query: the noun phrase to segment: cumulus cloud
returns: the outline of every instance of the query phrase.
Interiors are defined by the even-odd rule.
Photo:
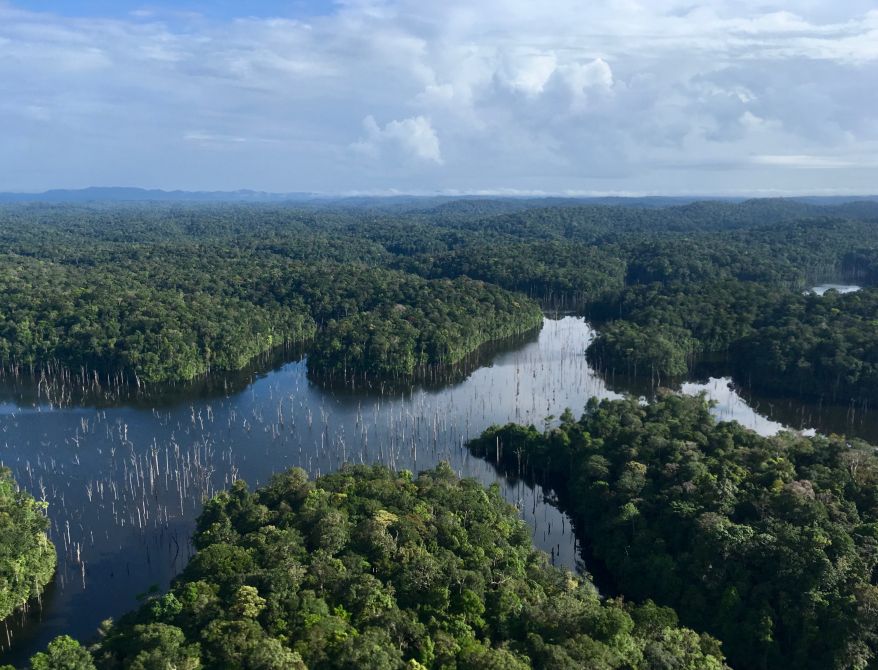
[[[405,156],[439,164],[443,163],[440,148],[439,139],[427,118],[419,116],[389,122],[382,129],[375,120],[371,115],[364,118],[363,125],[366,137],[352,145],[354,149],[376,158],[380,156],[386,146],[395,151],[401,151]]]
[[[337,4],[332,12],[321,16],[212,18],[188,11],[184,1],[173,11],[145,11],[105,18],[63,16],[0,0],[0,190],[125,183],[172,188],[250,188],[329,191],[659,192],[852,191],[874,190],[878,149],[878,88],[873,83],[878,59],[878,14],[871,0],[788,3],[777,0],[626,0],[480,1],[359,0]]]
[[[586,63],[576,63],[568,64],[563,70],[565,80],[573,91],[578,95],[593,87],[608,89],[613,86],[613,76],[611,68],[605,60],[599,58]]]
[[[611,90],[614,84],[613,72],[609,64],[602,57],[591,61],[582,63],[569,63],[559,69],[559,74],[571,96],[573,110],[586,108],[590,97],[596,93],[607,92]]]
[[[496,73],[498,81],[512,90],[531,96],[535,96],[541,93],[557,67],[557,57],[552,53],[528,53],[504,54]]]

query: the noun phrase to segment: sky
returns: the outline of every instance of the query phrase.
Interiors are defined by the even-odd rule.
[[[704,0],[329,0],[145,3],[122,0],[0,1],[0,192],[115,185],[192,190],[252,189],[276,192],[621,195],[718,195],[875,194],[878,189],[878,5],[874,0]]]

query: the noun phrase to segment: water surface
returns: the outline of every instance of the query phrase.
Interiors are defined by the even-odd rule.
[[[338,469],[344,463],[380,463],[417,472],[447,460],[459,474],[501,484],[504,496],[517,506],[532,529],[534,544],[548,552],[556,564],[577,569],[577,556],[569,520],[543,500],[543,491],[500,478],[489,464],[469,456],[464,444],[492,424],[512,421],[542,425],[546,416],[569,406],[580,412],[589,396],[614,396],[582,356],[592,331],[582,319],[547,320],[539,335],[496,357],[460,382],[434,388],[417,386],[400,391],[329,389],[308,379],[304,357],[252,377],[246,386],[225,383],[159,398],[120,405],[59,407],[32,391],[10,383],[0,397],[0,459],[30,493],[49,502],[52,538],[61,554],[55,586],[46,596],[39,623],[17,631],[8,660],[18,663],[62,632],[87,640],[105,617],[118,616],[136,605],[136,597],[154,585],[163,590],[192,554],[189,537],[202,500],[241,478],[256,488],[277,471],[299,465],[315,476]]]
[[[304,356],[287,363],[272,361],[263,370],[173,390],[160,397],[108,404],[106,400],[61,407],[25,386],[8,383],[0,389],[0,459],[28,491],[49,503],[52,538],[59,551],[59,571],[37,620],[14,631],[14,644],[2,660],[19,664],[59,633],[89,640],[103,619],[120,615],[137,605],[137,596],[154,586],[164,590],[193,553],[188,540],[203,499],[241,478],[256,488],[277,471],[297,465],[315,476],[338,469],[344,463],[378,463],[419,472],[447,460],[459,474],[498,484],[531,528],[534,543],[558,565],[581,570],[570,520],[545,499],[543,490],[503,478],[488,463],[470,456],[463,445],[491,425],[510,421],[549,426],[566,406],[579,414],[590,397],[620,397],[588,364],[584,352],[595,331],[581,318],[547,319],[540,333],[492,356],[488,363],[457,382],[404,389],[332,389],[308,379]],[[713,411],[720,418],[737,420],[766,435],[785,425],[762,414],[731,388],[728,378],[684,384],[685,393],[705,393],[718,402]]]
[[[833,283],[824,283],[810,288],[809,291],[821,296],[831,289],[843,294],[855,292],[861,290],[861,286],[856,285]]]

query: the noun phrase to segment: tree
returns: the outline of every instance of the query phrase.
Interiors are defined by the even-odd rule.
[[[77,641],[68,636],[59,636],[49,643],[46,652],[39,652],[31,658],[31,670],[96,670],[91,656],[87,650],[81,647]]]

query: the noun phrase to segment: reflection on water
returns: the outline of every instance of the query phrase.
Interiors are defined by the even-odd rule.
[[[545,500],[542,489],[502,477],[487,463],[470,455],[463,445],[490,425],[512,421],[543,426],[568,406],[578,415],[590,397],[619,397],[589,365],[583,352],[595,333],[582,318],[547,319],[539,335],[485,354],[485,366],[444,386],[421,384],[402,390],[328,388],[308,378],[304,358],[283,364],[275,360],[233,378],[208,381],[195,389],[176,388],[162,396],[126,398],[108,407],[106,399],[82,398],[80,404],[61,408],[18,383],[0,390],[0,462],[10,467],[23,487],[49,503],[52,538],[59,550],[59,571],[37,625],[20,626],[4,662],[21,662],[55,636],[66,633],[88,640],[105,617],[116,617],[136,605],[136,596],[155,584],[164,589],[193,553],[188,540],[203,499],[242,477],[256,487],[278,470],[299,465],[315,476],[335,470],[345,463],[376,463],[417,471],[447,460],[458,473],[487,483],[498,482],[505,498],[515,505],[531,528],[535,545],[550,554],[558,565],[580,568],[570,521]],[[738,420],[761,433],[776,432],[781,426],[756,412],[720,378],[705,384],[684,384],[686,393],[704,392],[718,403],[713,411],[721,418]]]
[[[813,287],[805,292],[812,292],[820,296],[830,290],[834,290],[839,293],[844,294],[859,291],[863,287],[856,285],[830,283],[825,283]]]
[[[746,427],[762,435],[773,435],[783,430],[791,429],[791,426],[772,420],[760,412],[759,406],[753,406],[734,389],[731,379],[727,377],[719,378],[712,377],[706,382],[684,382],[681,387],[682,392],[691,395],[705,393],[715,404],[711,411],[720,421],[736,421]],[[812,428],[803,428],[802,433],[813,435],[816,431]]]
[[[18,631],[8,660],[19,662],[61,632],[88,639],[106,616],[119,616],[136,604],[135,596],[155,584],[164,589],[192,552],[188,539],[203,499],[241,477],[256,487],[278,470],[300,465],[314,476],[335,470],[345,462],[381,464],[418,471],[447,460],[460,474],[500,484],[505,497],[517,506],[532,529],[534,542],[564,566],[578,567],[569,521],[543,499],[543,491],[498,477],[491,466],[469,455],[463,444],[493,423],[513,421],[542,425],[544,418],[566,406],[581,410],[589,397],[612,395],[581,355],[591,331],[582,319],[568,318],[548,320],[537,338],[495,354],[493,360],[461,381],[439,388],[421,385],[391,392],[326,388],[308,378],[304,359],[249,374],[246,384],[211,385],[187,397],[179,392],[168,397],[127,399],[115,407],[87,398],[82,405],[61,408],[18,386],[0,394],[4,409],[0,419],[0,459],[30,493],[49,502],[52,538],[60,553],[56,588],[41,614],[42,624]]]

